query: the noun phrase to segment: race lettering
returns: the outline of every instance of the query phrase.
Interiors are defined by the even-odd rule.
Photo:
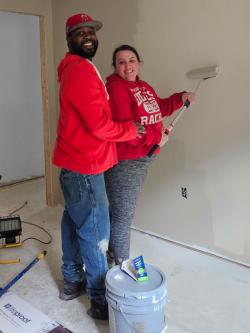
[[[144,116],[140,117],[141,119],[141,125],[149,125],[157,123],[161,121],[162,121],[162,117],[160,113],[158,114],[148,116]]]

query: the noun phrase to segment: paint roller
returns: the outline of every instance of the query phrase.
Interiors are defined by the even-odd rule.
[[[213,78],[217,76],[219,71],[219,66],[215,65],[212,66],[206,67],[205,67],[192,70],[187,73],[187,77],[190,79],[197,79],[199,80],[194,92],[195,93],[197,92],[201,83],[202,82],[208,79]],[[175,125],[180,118],[184,112],[190,105],[190,101],[186,100],[183,105],[183,106],[172,121],[165,130],[164,133],[167,135],[169,135],[173,129]],[[159,146],[159,144],[155,144],[150,150],[147,156],[150,157],[152,156],[154,152]]]

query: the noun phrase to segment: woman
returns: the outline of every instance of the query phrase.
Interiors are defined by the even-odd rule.
[[[158,143],[161,148],[167,141],[168,137],[164,134],[162,118],[170,115],[181,108],[187,99],[192,103],[195,98],[195,94],[186,92],[176,93],[167,98],[162,99],[158,97],[152,87],[138,77],[141,60],[138,53],[135,48],[128,45],[122,45],[114,50],[112,64],[114,68],[114,73],[107,78],[107,86],[113,118],[116,121],[134,120],[142,125],[146,128],[146,133],[135,139],[117,144],[118,159],[119,163],[105,173],[106,188],[110,206],[111,222],[110,248],[108,254],[111,258],[113,255],[116,265],[129,258],[130,240],[130,228],[134,215],[137,201],[140,190],[146,176],[148,167],[151,162],[159,152],[159,147],[151,158],[146,155],[154,145]]]

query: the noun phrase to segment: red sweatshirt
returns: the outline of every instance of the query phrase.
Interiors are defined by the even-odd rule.
[[[117,163],[117,156],[115,142],[124,141],[136,138],[137,134],[136,126],[130,121],[119,123],[113,121],[105,87],[94,66],[88,60],[76,55],[72,55],[68,53],[61,62],[58,68],[58,73],[60,85],[60,111],[58,123],[56,144],[55,145],[53,163],[60,167],[84,174],[95,174],[103,172]]]
[[[146,129],[146,133],[141,137],[117,144],[118,160],[126,160],[138,158],[146,156],[154,144],[158,144],[160,141],[162,136],[163,126],[162,117],[169,116],[176,110],[183,106],[182,97],[182,93],[176,93],[167,98],[162,99],[158,97],[152,87],[145,82],[137,78],[136,82],[131,82],[123,79],[115,74],[113,74],[108,77],[106,86],[109,94],[112,113],[114,121],[127,121],[132,119],[137,122],[142,124]],[[155,152],[155,154],[159,153],[160,149],[159,147]]]

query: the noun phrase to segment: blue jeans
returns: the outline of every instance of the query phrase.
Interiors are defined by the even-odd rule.
[[[60,180],[65,202],[65,207],[61,224],[62,248],[63,254],[62,259],[63,263],[62,268],[62,273],[65,279],[72,282],[80,282],[86,279],[87,285],[87,292],[90,299],[94,299],[98,303],[105,304],[105,279],[108,268],[106,254],[110,232],[110,226],[108,205],[103,174],[91,175],[85,175],[63,169],[61,169]],[[85,271],[82,269],[85,264]]]

